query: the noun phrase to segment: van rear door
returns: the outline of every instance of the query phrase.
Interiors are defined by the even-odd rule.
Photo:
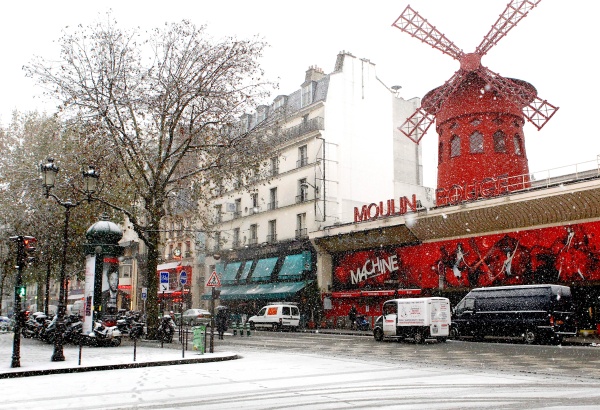
[[[384,303],[383,308],[383,317],[382,315],[383,323],[383,331],[385,336],[397,336],[397,302],[394,300]]]

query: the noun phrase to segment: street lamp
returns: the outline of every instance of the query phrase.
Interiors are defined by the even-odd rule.
[[[92,195],[96,190],[99,175],[93,166],[89,166],[88,170],[83,172],[84,191],[87,196],[83,200],[72,202],[69,200],[63,201],[49,191],[54,187],[59,169],[54,163],[53,158],[48,158],[47,163],[40,165],[43,180],[42,184],[45,190],[45,198],[51,197],[61,206],[65,209],[65,217],[63,237],[63,245],[60,276],[60,284],[59,303],[57,315],[57,334],[54,341],[54,350],[51,361],[64,361],[65,359],[63,352],[63,342],[64,320],[66,308],[66,259],[68,243],[68,231],[70,212],[71,208],[75,208],[85,201],[90,202],[93,200]]]

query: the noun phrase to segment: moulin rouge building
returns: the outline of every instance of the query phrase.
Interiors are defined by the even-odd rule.
[[[373,203],[355,208],[353,223],[329,227],[309,235],[317,251],[318,278],[323,294],[323,308],[330,326],[346,317],[351,305],[369,317],[379,316],[382,302],[389,298],[416,295],[439,295],[448,297],[454,305],[473,287],[545,283],[555,283],[571,286],[577,303],[579,327],[595,329],[600,317],[600,261],[600,185],[598,161],[572,167],[566,175],[552,178],[530,174],[525,150],[523,126],[527,120],[540,130],[558,109],[539,97],[534,86],[522,80],[505,78],[481,65],[481,58],[539,2],[515,1],[510,3],[474,52],[467,55],[409,6],[393,25],[459,61],[461,67],[445,84],[431,91],[423,98],[421,107],[399,128],[417,144],[435,120],[438,137],[438,183],[435,208],[418,207],[418,197],[374,198]]]

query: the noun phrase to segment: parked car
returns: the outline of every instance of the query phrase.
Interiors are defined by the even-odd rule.
[[[0,331],[5,332],[14,330],[13,329],[14,324],[12,320],[12,319],[9,318],[5,316],[0,316]]]
[[[451,319],[450,303],[449,299],[441,297],[423,297],[421,298],[406,298],[389,300],[384,303],[382,309],[383,315],[377,318],[373,331],[375,340],[381,341],[385,338],[394,338],[402,340],[406,338],[413,339],[415,343],[424,343],[426,339],[435,339],[444,343],[449,334]]]
[[[280,304],[276,303],[265,306],[254,316],[247,319],[251,329],[260,328],[264,328],[271,329],[275,331],[284,329],[285,328],[294,331],[298,329],[300,318],[300,313],[298,307],[294,304]]]
[[[183,323],[187,325],[193,325],[191,326],[202,324],[206,325],[210,323],[211,319],[211,313],[207,310],[197,308],[199,309],[189,309],[183,312]]]
[[[574,309],[570,287],[551,284],[539,284],[537,285],[505,286],[472,289],[458,304],[453,310],[451,329],[451,336],[457,340],[465,335],[482,341],[485,336],[500,337],[518,337],[528,344],[541,343],[561,344],[563,338],[575,336],[577,332]]]

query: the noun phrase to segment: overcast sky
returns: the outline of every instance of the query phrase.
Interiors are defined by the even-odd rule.
[[[2,2],[3,20],[0,29],[2,63],[0,67],[0,120],[6,125],[12,111],[44,110],[51,112],[56,104],[40,101],[41,90],[29,79],[25,78],[22,68],[35,54],[54,60],[60,56],[56,42],[65,26],[89,25],[110,9],[122,27],[152,28],[170,22],[189,19],[198,25],[206,24],[209,34],[217,38],[233,35],[244,39],[259,34],[270,46],[262,61],[269,79],[279,81],[280,88],[275,94],[288,94],[300,88],[306,68],[314,64],[329,74],[333,69],[337,52],[346,50],[361,58],[367,58],[376,64],[378,76],[387,86],[400,85],[403,98],[421,97],[430,90],[443,84],[459,67],[458,62],[391,26],[408,3],[466,53],[472,52],[504,9],[509,0],[380,0],[374,1],[340,0],[284,2],[271,0],[170,1],[166,2],[129,0],[92,2],[58,0],[52,1]],[[597,17],[600,13],[600,2],[588,0],[556,1],[544,0],[482,59],[483,65],[504,76],[526,80],[536,87],[540,97],[561,108],[539,133],[531,124],[525,127],[526,148],[531,172],[595,160],[600,152],[600,137],[590,123],[595,117],[595,100],[600,88],[598,81]],[[432,126],[423,141],[426,186],[435,186],[437,157],[436,148],[437,137]]]

